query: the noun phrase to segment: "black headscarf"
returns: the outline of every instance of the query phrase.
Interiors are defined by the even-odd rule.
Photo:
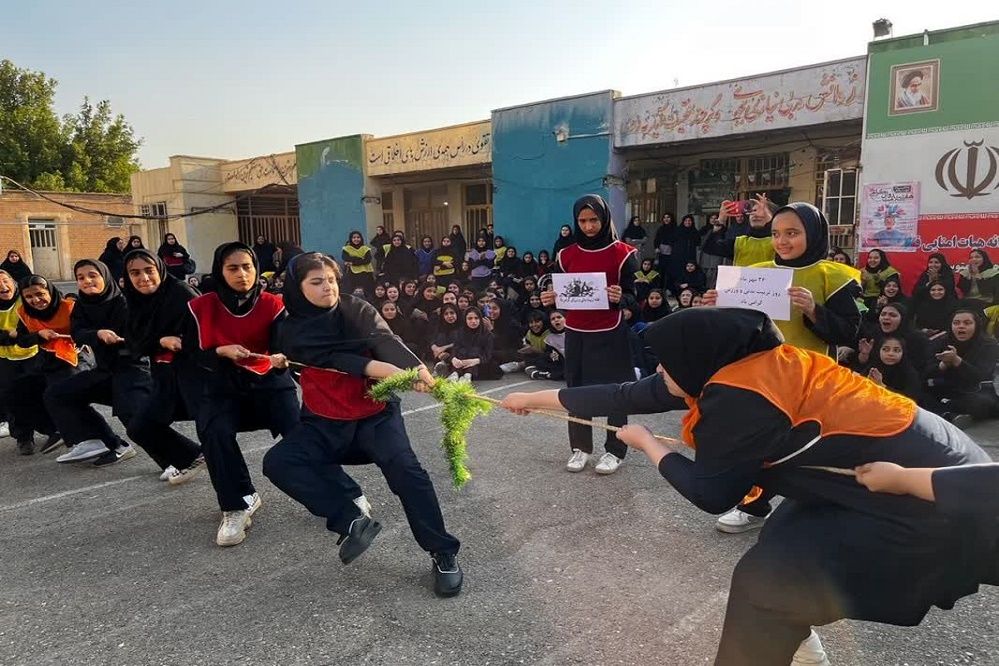
[[[140,249],[145,249],[144,245],[140,236],[136,235],[131,235],[128,239],[124,252],[127,254],[135,250]],[[139,240],[139,245],[136,249],[131,245],[134,240]]]
[[[646,302],[641,312],[643,321],[650,323],[657,321],[668,315],[673,311],[670,306],[666,298],[664,291],[657,288],[649,290],[649,294],[658,293],[661,297],[662,301],[659,307],[651,307],[646,297]]]
[[[940,270],[937,276],[936,280],[942,284],[947,292],[949,297],[956,297],[956,291],[954,277],[954,271],[947,259],[942,253],[936,252],[931,254],[927,258],[927,268],[918,277],[913,293],[915,298],[921,299],[925,296],[926,300],[929,300],[927,290],[931,283],[928,266],[929,261],[933,259],[937,259],[941,266]]]
[[[665,370],[684,392],[693,397],[699,396],[710,378],[722,368],[755,353],[773,349],[784,342],[783,336],[768,316],[758,311],[738,308],[692,308],[674,314],[650,325],[644,332],[645,342],[652,350]]]
[[[597,250],[606,247],[618,239],[613,225],[610,210],[608,204],[601,196],[594,194],[588,194],[578,199],[574,204],[573,209],[574,229],[572,238],[574,242],[584,249],[589,250]],[[592,238],[585,235],[578,225],[578,216],[583,209],[590,209],[598,216],[601,226],[599,233]]]
[[[30,286],[41,286],[51,295],[51,300],[48,306],[43,310],[38,310],[32,307],[22,298],[22,305],[26,313],[33,318],[43,321],[49,321],[58,311],[63,299],[63,296],[59,289],[50,283],[45,277],[35,274],[31,274],[21,280],[19,284],[19,288],[21,293]]]
[[[221,244],[214,252],[211,276],[214,282],[214,290],[226,308],[235,315],[244,315],[252,309],[259,297],[262,290],[259,283],[260,273],[259,261],[253,249],[247,244],[237,241]],[[247,293],[238,293],[229,286],[225,279],[223,270],[224,266],[224,261],[228,256],[237,251],[246,252],[251,258],[256,274],[253,286]]]
[[[872,270],[878,273],[891,267],[889,259],[887,255],[883,250],[875,248],[869,251],[868,255],[874,253],[878,254],[880,258],[880,262],[877,268]],[[865,263],[864,268],[870,272],[871,268]]]
[[[83,305],[94,306],[108,303],[115,299],[120,297],[122,293],[117,283],[114,279],[108,266],[99,260],[87,259],[78,260],[74,265],[73,270],[74,275],[81,266],[93,266],[102,277],[105,283],[105,287],[101,294],[95,296],[86,294],[82,292],[78,292],[78,302]]]
[[[933,280],[927,284],[924,294],[917,300],[914,310],[916,324],[921,328],[936,330],[945,330],[949,327],[951,316],[960,303],[953,291],[953,280],[948,279],[952,287],[949,290],[947,281]],[[930,289],[939,283],[946,291],[942,299],[934,300],[929,293]]]
[[[7,254],[4,260],[0,265],[0,269],[6,271],[17,283],[32,274],[31,269],[25,262],[22,255],[15,250],[10,250]],[[20,260],[16,262],[10,262],[9,257],[12,253],[17,255]]]
[[[780,213],[788,211],[795,213],[801,221],[804,227],[806,236],[806,248],[804,253],[796,259],[785,261],[775,254],[775,263],[780,266],[795,267],[805,267],[827,258],[829,250],[829,225],[821,211],[813,205],[805,202],[794,202],[780,208],[774,214],[774,220]]]
[[[6,301],[0,300],[0,312],[6,312],[15,306],[18,301],[19,291],[18,280],[13,277],[8,271],[0,269],[0,273],[6,274],[13,282],[13,295],[10,300]]]
[[[139,258],[156,267],[161,283],[153,294],[147,295],[140,293],[126,274],[124,282],[124,292],[129,312],[127,331],[123,336],[136,357],[153,354],[160,350],[159,340],[164,336],[178,335],[184,331],[189,311],[187,303],[199,294],[191,287],[169,274],[163,260],[147,249],[136,249],[127,253],[124,260],[126,271],[130,261]]]
[[[551,257],[553,261],[556,258],[560,250],[571,245],[575,242],[573,235],[573,227],[570,225],[561,225],[558,236],[553,247],[553,251]],[[562,235],[562,230],[567,230],[570,232],[567,237]]]
[[[99,258],[109,269],[113,278],[116,280],[122,277],[124,273],[123,266],[124,252],[118,249],[117,244],[121,239],[118,237],[113,237],[108,240],[104,249]]]

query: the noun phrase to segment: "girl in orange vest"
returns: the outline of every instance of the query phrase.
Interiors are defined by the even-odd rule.
[[[657,375],[632,383],[508,395],[503,404],[512,411],[556,408],[591,417],[615,411],[646,414],[686,408],[681,436],[697,452],[694,460],[671,451],[642,426],[626,426],[617,437],[644,453],[678,492],[704,511],[720,514],[757,487],[787,498],[772,514],[757,543],[743,557],[734,571],[717,663],[729,666],[790,663],[798,648],[822,664],[822,645],[810,627],[848,618],[908,626],[918,625],[933,604],[946,609],[989,578],[983,566],[999,532],[996,521],[954,519],[937,513],[932,505],[913,498],[870,493],[850,475],[832,473],[821,467],[852,468],[879,460],[910,467],[945,467],[989,462],[988,456],[963,432],[910,400],[848,370],[826,355],[785,344],[781,333],[764,313],[742,309],[694,308],[670,316],[647,327],[644,339],[658,357]]]
[[[70,319],[75,302],[64,298],[60,291],[42,276],[33,274],[21,279],[20,286],[22,304],[18,307],[17,346],[24,348],[39,347],[39,352],[33,360],[33,368],[19,382],[18,390],[11,396],[11,409],[26,423],[31,422],[35,431],[45,433],[49,436],[40,453],[48,453],[57,447],[61,440],[44,405],[43,396],[45,388],[77,372],[80,359],[70,333]]]

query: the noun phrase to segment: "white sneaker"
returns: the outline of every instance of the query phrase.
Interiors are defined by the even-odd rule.
[[[472,382],[472,375],[469,373],[464,373],[461,377],[459,381],[460,381],[467,384],[471,384]]]
[[[248,508],[247,510],[250,516],[254,515],[261,506],[262,504],[261,499],[258,493],[254,493],[251,495],[244,496],[244,500],[247,504]]]
[[[98,439],[93,439],[80,442],[72,447],[65,453],[57,457],[56,462],[61,463],[78,462],[93,459],[105,454],[108,450],[104,443]]]
[[[817,633],[813,629],[808,638],[801,643],[791,662],[792,666],[830,666],[830,662],[828,658]]]
[[[614,473],[620,466],[623,461],[615,455],[608,452],[603,454],[595,467],[596,474],[608,475]]]
[[[174,486],[183,484],[193,479],[199,473],[205,469],[205,461],[203,456],[199,455],[191,464],[189,467],[181,470],[171,467],[167,469],[173,469],[172,474],[166,479],[169,484]]]
[[[365,517],[371,518],[372,507],[369,502],[363,494],[353,500],[354,503]]]
[[[566,465],[567,471],[575,473],[583,471],[591,455],[578,449],[573,449],[572,454]]]
[[[162,471],[162,472],[158,477],[160,481],[167,482],[171,477],[179,472],[177,468],[171,465]]]
[[[10,437],[10,431],[8,422],[4,421],[5,422],[0,422],[0,438]]]
[[[764,517],[758,517],[747,513],[736,508],[718,518],[715,526],[718,531],[730,534],[737,534],[761,528],[766,520]]]
[[[447,376],[447,379],[451,381],[457,381],[459,378],[459,373],[456,371],[451,373],[451,374]]]
[[[223,518],[217,533],[216,541],[217,545],[224,547],[237,545],[243,542],[246,537],[246,531],[252,524],[251,514],[249,510],[223,511]]]
[[[500,364],[499,368],[500,368],[503,373],[508,374],[519,371],[523,367],[523,363],[511,361],[506,363]]]

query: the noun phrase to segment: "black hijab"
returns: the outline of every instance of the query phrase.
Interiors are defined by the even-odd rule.
[[[936,330],[946,330],[949,326],[951,316],[960,303],[952,290],[948,290],[948,285],[946,281],[934,280],[927,284],[924,294],[917,301],[914,310],[916,323],[921,328]],[[945,290],[943,299],[933,299],[929,293],[930,289],[939,283]],[[953,290],[953,280],[949,281]]]
[[[435,332],[438,334],[451,334],[456,332],[462,324],[464,314],[458,309],[456,305],[449,304],[445,304],[441,306],[436,324]],[[454,323],[448,323],[443,315],[448,311],[453,311],[456,315],[456,319]]]
[[[105,283],[104,291],[97,295],[88,295],[81,292],[78,293],[78,303],[82,305],[91,306],[95,306],[109,303],[114,300],[121,297],[122,293],[108,266],[99,260],[87,259],[78,260],[74,265],[73,270],[74,275],[79,268],[83,266],[91,266],[95,268],[102,277]]]
[[[135,250],[141,249],[145,249],[144,245],[140,236],[136,235],[131,235],[128,239],[124,252],[127,254]],[[139,245],[136,249],[132,247],[132,243],[135,239],[139,241]]]
[[[796,259],[785,261],[775,254],[775,265],[797,268],[811,265],[828,257],[829,249],[829,225],[821,211],[813,205],[805,202],[795,202],[782,207],[774,213],[774,220],[780,213],[789,211],[795,213],[801,221],[804,227],[806,236],[806,248],[804,253]]]
[[[41,286],[50,294],[51,300],[48,306],[42,310],[38,310],[30,306],[26,301],[22,299],[22,306],[27,314],[31,317],[43,321],[49,321],[58,311],[63,299],[63,296],[59,289],[50,283],[45,277],[35,274],[31,274],[21,280],[19,284],[19,288],[21,293],[30,286]]]
[[[573,209],[574,228],[572,240],[582,248],[588,250],[599,250],[613,243],[617,238],[608,204],[601,196],[594,194],[588,194],[578,199],[574,204]],[[591,238],[583,233],[578,224],[578,216],[583,209],[590,209],[598,216],[601,226],[599,233]]]
[[[144,262],[155,266],[161,281],[156,291],[149,295],[141,294],[126,274],[124,281],[124,293],[129,312],[127,331],[123,336],[136,357],[153,354],[160,350],[159,338],[171,335],[178,335],[184,330],[189,313],[188,302],[198,296],[197,292],[185,282],[178,280],[168,273],[166,266],[162,259],[152,252],[144,248],[130,251],[125,256],[124,263],[126,270],[130,261],[141,258]]]
[[[553,248],[552,261],[557,257],[559,251],[567,247],[575,242],[573,235],[573,226],[569,225],[563,225],[560,227],[559,234]],[[562,235],[562,230],[567,230],[570,232],[567,237]]]
[[[10,250],[4,260],[0,265],[0,269],[6,271],[17,283],[33,274],[31,268],[25,263],[22,255],[15,250]],[[9,257],[12,253],[17,255],[20,260],[16,262],[10,262]]]
[[[652,350],[665,370],[684,392],[693,397],[699,396],[710,378],[721,369],[752,354],[776,348],[784,342],[783,336],[768,316],[758,311],[738,308],[692,308],[674,314],[650,325],[644,332],[645,342]]]
[[[918,277],[914,291],[914,297],[922,299],[923,295],[929,301],[927,290],[931,283],[928,265],[929,261],[933,259],[937,259],[941,266],[936,281],[943,285],[949,296],[956,297],[956,293],[954,277],[954,271],[947,259],[942,253],[937,252],[930,254],[927,258],[927,267]]]
[[[107,241],[106,245],[99,258],[110,270],[113,277],[117,279],[123,276],[123,263],[124,253],[118,249],[117,244],[121,239],[118,237],[113,237]]]
[[[656,293],[660,294],[662,301],[659,307],[651,307],[646,297],[646,302],[641,312],[643,321],[650,323],[657,321],[670,314],[672,310],[667,300],[664,291],[655,287],[649,291],[649,294]]]
[[[183,253],[185,260],[189,258],[189,254],[185,247],[181,245],[173,233],[166,233],[163,240],[157,251],[157,254],[162,257],[176,253]],[[167,237],[173,237],[175,243],[170,245],[167,241]]]
[[[7,275],[13,282],[13,295],[10,300],[6,301],[0,300],[0,312],[6,312],[15,306],[18,302],[19,291],[18,280],[13,277],[8,271],[0,269],[0,273]]]
[[[879,273],[891,267],[889,259],[887,255],[883,250],[875,248],[871,250],[868,254],[877,253],[880,259],[880,263],[876,269],[871,269],[865,262],[864,269],[871,272]]]
[[[233,314],[238,316],[246,314],[252,309],[259,297],[262,290],[259,283],[260,273],[259,261],[253,249],[247,244],[237,241],[221,244],[215,251],[211,275],[214,282],[214,290],[226,308]],[[238,251],[246,252],[250,257],[256,273],[254,284],[247,293],[238,293],[229,286],[225,279],[223,270],[225,258]]]

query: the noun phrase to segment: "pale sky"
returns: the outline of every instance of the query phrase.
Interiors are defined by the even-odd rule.
[[[718,0],[714,2],[506,0],[489,3],[453,0],[350,2],[314,0],[267,2],[259,0],[175,0],[171,2],[31,0],[1,12],[0,56],[58,79],[57,104],[59,113],[74,111],[84,96],[109,100],[145,141],[139,155],[144,168],[162,167],[173,153],[237,159],[292,150],[296,144],[360,132],[382,136],[489,118],[491,109],[610,88],[629,95],[732,78],[864,54],[872,36],[871,21],[884,16],[893,22],[895,36],[998,19],[999,11],[983,0],[920,1],[840,0],[835,2]]]

